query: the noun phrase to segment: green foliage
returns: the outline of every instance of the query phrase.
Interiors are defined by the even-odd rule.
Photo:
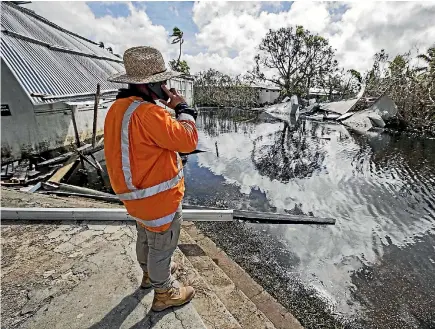
[[[435,135],[435,72],[434,68],[435,58],[435,48],[431,47],[426,54],[418,54],[416,57],[424,62],[427,66],[416,66],[412,64],[412,60],[411,52],[404,54],[397,55],[392,61],[388,61],[389,56],[383,50],[375,54],[373,66],[366,74],[366,97],[378,97],[386,92],[391,97],[398,106],[399,114],[399,119],[409,127],[415,129],[424,130]]]
[[[273,82],[272,83],[281,87],[284,95],[288,95],[292,94],[303,95],[307,94],[309,88],[329,80],[331,75],[338,71],[338,63],[334,58],[335,52],[329,44],[328,40],[321,36],[312,34],[309,30],[305,30],[301,25],[294,28],[292,27],[269,31],[259,46],[260,53],[254,58],[255,62],[255,67],[250,73],[252,80]],[[272,74],[264,74],[265,70],[273,72]]]
[[[187,75],[190,75],[190,68],[186,61],[185,60],[181,61],[180,61],[182,50],[182,45],[184,42],[183,36],[184,34],[178,27],[174,27],[172,35],[169,37],[173,37],[172,44],[180,43],[179,44],[179,55],[177,60],[171,60],[169,63],[171,68],[176,71],[181,72]]]
[[[217,106],[250,108],[257,105],[258,95],[257,89],[251,88],[248,82],[239,76],[233,77],[222,73],[216,70],[210,69],[196,75],[194,83],[194,94],[195,104],[203,106]]]
[[[182,60],[178,62],[175,60],[171,60],[169,63],[170,66],[172,70],[179,72],[182,72],[183,74],[190,75],[190,68],[186,61],[184,60]]]
[[[176,43],[180,42],[180,41],[183,37],[183,33],[178,27],[174,27],[173,30],[173,34],[170,36],[175,38],[174,39],[172,43]]]

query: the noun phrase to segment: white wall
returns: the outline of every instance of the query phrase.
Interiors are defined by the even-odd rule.
[[[259,90],[259,103],[262,104],[269,103],[273,103],[279,96],[279,91],[271,90],[262,88],[260,89]]]
[[[81,142],[92,138],[93,124],[93,101],[88,105],[74,105],[70,106],[63,103],[57,103],[52,106],[45,105],[36,107],[35,112],[37,128],[40,133],[39,136],[40,141],[46,149],[54,149],[63,146],[71,145],[76,143],[74,128],[72,121],[72,110],[76,107],[76,120]],[[104,121],[108,110],[113,102],[102,104],[98,107],[97,122],[97,136],[102,135],[104,130]]]
[[[1,155],[2,161],[10,161],[22,158],[29,154],[37,154],[46,151],[73,144],[75,143],[75,135],[71,117],[72,106],[60,102],[53,104],[46,104],[34,106],[9,69],[2,60],[1,65],[1,104],[9,104],[12,116],[1,116]],[[77,107],[76,118],[81,141],[88,140],[92,137],[93,123],[93,101],[89,106],[81,105]],[[107,103],[99,106],[97,124],[97,136],[103,134],[104,122],[108,109],[112,103]]]
[[[7,161],[15,158],[18,154],[25,153],[33,153],[35,145],[34,141],[38,141],[38,132],[36,124],[36,119],[33,110],[33,106],[30,100],[7,66],[2,59],[1,64],[1,104],[5,104],[9,105],[11,116],[1,116],[1,155],[2,161]]]
[[[193,81],[187,79],[179,78],[174,78],[170,80],[169,79],[168,84],[170,88],[174,88],[180,91],[183,95],[188,105],[192,106],[193,104]]]

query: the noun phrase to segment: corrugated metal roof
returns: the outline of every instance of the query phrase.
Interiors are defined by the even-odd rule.
[[[95,92],[97,83],[101,84],[101,90],[111,90],[121,88],[121,84],[112,83],[107,81],[107,77],[125,69],[120,59],[91,41],[60,28],[28,10],[10,3],[1,2],[1,24],[2,28],[1,43],[1,57],[23,87],[34,104],[51,103],[59,100],[45,100],[40,97],[31,97],[32,93],[56,96]],[[93,58],[88,56],[106,57],[103,59]]]

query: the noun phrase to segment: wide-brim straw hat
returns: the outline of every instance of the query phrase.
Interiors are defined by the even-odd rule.
[[[108,78],[108,81],[129,84],[143,84],[161,82],[182,75],[183,73],[167,70],[164,61],[162,54],[157,49],[146,46],[140,46],[127,49],[124,54],[123,59],[125,68],[125,72],[119,73]]]

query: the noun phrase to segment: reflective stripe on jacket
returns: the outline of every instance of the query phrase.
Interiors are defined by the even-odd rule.
[[[150,231],[161,232],[168,229],[184,194],[184,180],[181,160],[177,152],[189,153],[196,149],[198,138],[195,122],[190,115],[180,115],[177,122],[164,109],[154,104],[144,102],[141,98],[132,96],[127,98],[122,98],[115,101],[106,116],[104,131],[104,139],[106,164],[111,184],[114,191],[123,202],[129,214]]]

